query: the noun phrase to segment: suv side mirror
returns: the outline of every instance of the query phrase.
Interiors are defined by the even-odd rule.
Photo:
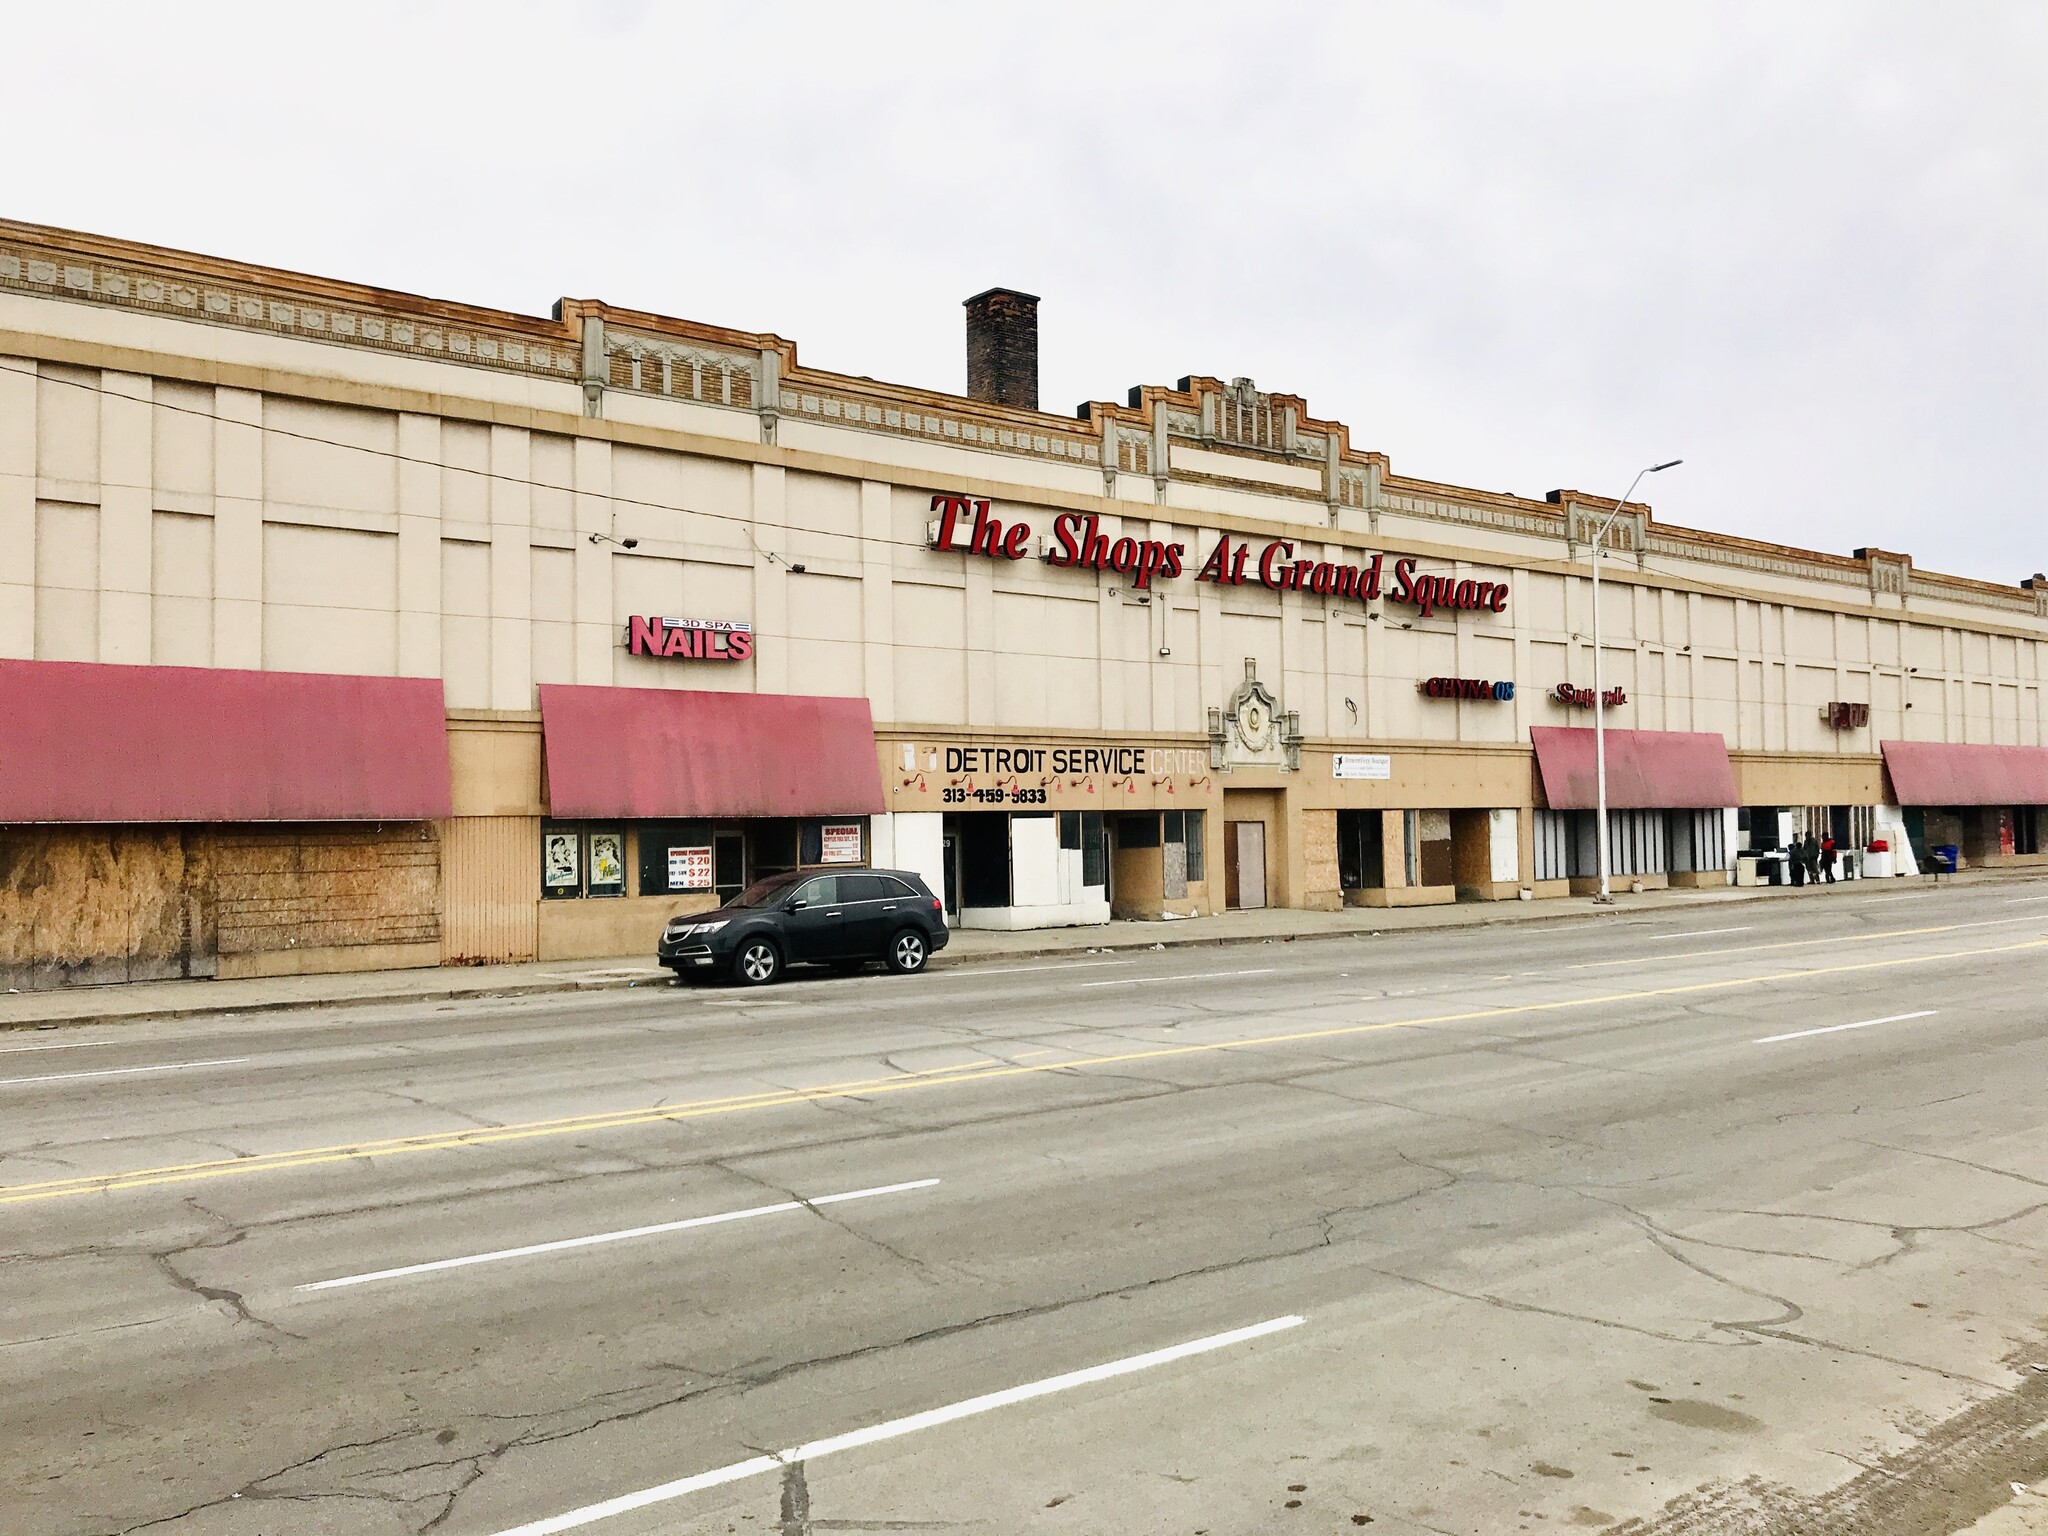
[[[784,912],[793,914],[809,905],[803,898],[791,896],[784,904]]]

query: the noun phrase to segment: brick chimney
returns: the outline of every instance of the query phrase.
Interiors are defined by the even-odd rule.
[[[979,401],[1033,410],[1038,406],[1037,296],[1003,288],[990,288],[964,301],[967,317],[967,396]]]

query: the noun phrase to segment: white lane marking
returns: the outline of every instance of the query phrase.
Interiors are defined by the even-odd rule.
[[[814,1461],[828,1455],[875,1444],[1037,1398],[1119,1377],[1228,1347],[1301,1325],[1305,1320],[1299,1316],[1287,1316],[1143,1354],[1032,1382],[707,1471],[499,1532],[494,1536],[552,1536],[705,1489],[779,1471],[789,1463]]]
[[[46,1051],[101,1047],[112,1045],[120,1042],[109,1040],[66,1042],[23,1046],[0,1047],[0,1054],[13,1054]]]
[[[1922,1010],[1904,1014],[1787,1033],[1759,1039],[1753,1042],[1757,1044],[1776,1043],[1789,1040],[1933,1016],[1939,1010]]]
[[[1696,930],[1673,933],[1660,933],[1655,936],[1660,939],[1674,939],[1716,935],[1751,931],[1755,925],[1743,925],[1709,930]]]
[[[1068,962],[1019,967],[987,969],[977,967],[971,971],[962,970],[957,973],[958,979],[966,980],[971,976],[983,976],[1031,973],[1044,971],[1124,965],[1132,963],[1128,960],[1099,960],[1094,961]]]
[[[1076,984],[1085,988],[1119,985],[1154,985],[1186,981],[1262,975],[1275,973],[1279,967],[1263,968],[1154,977],[1122,978]]]
[[[2040,922],[2042,918],[2021,915],[2008,918],[1941,924],[1913,930],[1898,930],[1882,934],[1857,933],[1821,939],[1782,941],[1760,946],[1765,949],[1818,946],[1831,943],[1866,942],[1875,937],[1925,937],[1956,931],[2021,923]],[[1655,963],[1659,961],[1743,954],[1753,952],[1746,946],[1729,946],[1718,950],[1657,954],[1597,962],[1576,962],[1568,964],[1568,969],[1591,969]]]
[[[2004,899],[2004,904],[2020,904],[2048,902],[2048,896],[2031,896],[2033,897],[2011,898]]]
[[[664,1223],[457,1257],[347,1276],[295,1286],[295,1292],[318,1292],[425,1273],[600,1245],[796,1211],[812,1207],[929,1188],[941,1182],[933,1178],[785,1202]]]
[[[0,1087],[173,1071],[243,1064],[253,1059],[247,1057],[174,1063],[147,1066],[54,1074],[0,1080]]]

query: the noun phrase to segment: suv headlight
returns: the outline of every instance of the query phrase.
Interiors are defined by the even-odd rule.
[[[691,932],[698,936],[707,936],[717,932],[728,925],[729,920],[717,920],[696,925]]]

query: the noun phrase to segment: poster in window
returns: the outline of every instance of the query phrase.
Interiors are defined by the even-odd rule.
[[[591,833],[589,840],[589,894],[594,895],[611,895],[624,894],[623,834],[616,832]]]
[[[820,850],[820,862],[824,864],[859,864],[862,858],[861,845],[861,827],[859,823],[840,824],[826,823],[821,827]]]
[[[548,832],[543,839],[544,888],[551,893],[566,893],[574,891],[579,886],[579,838],[575,832]]]
[[[671,892],[710,890],[713,886],[713,848],[708,847],[671,847],[667,848],[668,866],[668,887]]]

